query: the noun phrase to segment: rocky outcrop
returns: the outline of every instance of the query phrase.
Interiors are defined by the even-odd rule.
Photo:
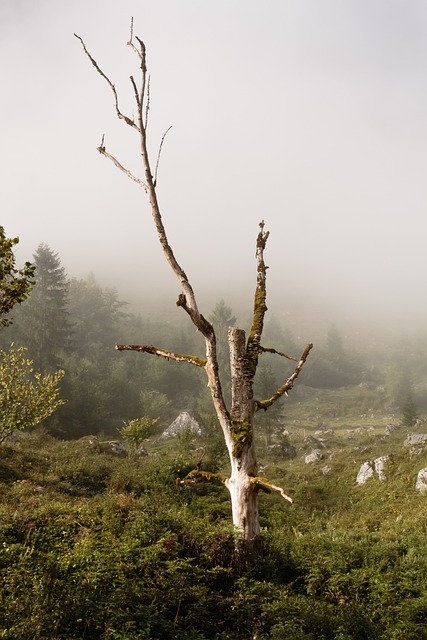
[[[203,430],[201,426],[194,417],[192,417],[188,411],[182,411],[177,417],[162,434],[161,437],[162,439],[168,438],[175,437],[179,434],[186,431],[198,436],[203,436]]]
[[[427,442],[427,434],[415,433],[413,432],[408,435],[404,442],[404,446],[407,447],[417,447],[425,445]]]
[[[361,465],[356,480],[356,484],[362,485],[370,478],[376,475],[380,481],[385,481],[386,479],[385,469],[390,457],[388,456],[382,456],[373,460],[367,461]]]

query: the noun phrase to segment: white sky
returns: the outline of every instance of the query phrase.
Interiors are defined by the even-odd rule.
[[[140,173],[137,139],[131,129],[115,118],[111,92],[85,57],[72,32],[78,33],[121,94],[123,110],[134,115],[129,75],[138,73],[138,63],[127,44],[131,15],[135,21],[135,33],[146,41],[151,78],[150,138],[153,162],[163,133],[173,124],[162,151],[158,192],[168,235],[177,257],[202,301],[209,300],[205,313],[222,297],[233,307],[242,296],[250,306],[255,279],[254,251],[259,219],[264,218],[271,233],[266,252],[271,299],[270,310],[293,308],[335,323],[341,317],[397,323],[409,330],[427,326],[426,271],[427,261],[426,182],[427,84],[427,2],[420,0],[220,0],[215,3],[192,0],[0,0],[1,154],[0,221],[9,236],[20,235],[19,261],[28,260],[42,241],[58,252],[69,276],[84,277],[92,271],[101,283],[116,287],[125,299],[147,300],[155,289],[172,310],[179,289],[157,243],[144,192],[95,151],[105,132],[107,149],[135,173]]]

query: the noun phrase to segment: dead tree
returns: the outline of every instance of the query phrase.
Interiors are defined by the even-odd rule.
[[[160,153],[165,135],[162,140],[153,172],[147,145],[147,125],[149,106],[149,81],[146,62],[146,48],[144,42],[134,35],[132,21],[129,45],[139,59],[141,77],[139,83],[130,77],[136,105],[137,118],[130,118],[121,111],[115,85],[103,71],[88,50],[83,40],[78,36],[87,57],[112,90],[117,117],[132,128],[139,137],[144,174],[144,178],[137,177],[107,151],[103,135],[98,151],[110,160],[132,180],[142,187],[148,196],[153,219],[164,255],[179,282],[181,290],[176,304],[186,312],[194,325],[204,338],[206,350],[205,358],[174,352],[150,345],[118,344],[114,347],[119,351],[128,350],[151,354],[189,364],[204,370],[218,420],[222,429],[231,464],[231,473],[229,477],[202,470],[200,464],[184,478],[176,480],[178,484],[189,484],[209,480],[216,480],[224,484],[230,493],[232,508],[232,519],[242,541],[250,545],[259,534],[258,493],[260,489],[268,493],[275,489],[292,504],[292,499],[286,495],[283,489],[258,474],[253,432],[254,414],[260,410],[266,410],[292,388],[306,360],[313,345],[308,343],[299,359],[261,345],[266,305],[266,266],[264,260],[264,252],[269,234],[264,228],[264,221],[260,222],[256,245],[257,278],[255,291],[252,324],[247,338],[244,330],[234,327],[229,327],[228,338],[230,355],[232,396],[231,407],[227,407],[221,386],[218,367],[215,329],[199,310],[194,292],[186,274],[176,259],[167,237],[156,192],[157,175]],[[253,399],[253,385],[259,358],[265,352],[272,353],[294,360],[296,364],[294,371],[270,397],[261,400]]]

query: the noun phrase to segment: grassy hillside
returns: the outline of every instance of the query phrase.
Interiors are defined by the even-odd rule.
[[[285,406],[284,427],[297,455],[285,460],[278,449],[269,450],[259,436],[258,455],[266,474],[296,500],[292,507],[276,495],[260,495],[262,541],[252,562],[236,558],[226,490],[210,484],[178,488],[175,478],[186,473],[200,458],[199,446],[206,447],[204,463],[228,470],[220,440],[212,436],[202,442],[186,436],[164,443],[153,439],[148,445],[151,456],[135,459],[113,455],[87,438],[72,442],[58,442],[41,431],[21,435],[16,442],[3,445],[0,460],[0,638],[19,640],[84,639],[271,640],[418,640],[427,637],[427,496],[414,491],[418,469],[427,466],[427,450],[412,451],[402,445],[408,432],[389,413],[380,395],[359,388],[320,392],[307,390]],[[354,482],[361,463],[385,455],[392,456],[386,468],[387,481],[371,478],[361,487]],[[310,465],[304,460],[314,447],[322,451],[322,459]],[[394,423],[397,427],[391,435],[385,435],[385,425]],[[416,431],[427,431],[421,424]],[[275,442],[281,443],[279,430]]]

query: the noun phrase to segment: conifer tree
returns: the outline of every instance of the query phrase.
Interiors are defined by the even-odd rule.
[[[27,347],[36,367],[43,370],[53,370],[62,364],[64,354],[69,348],[71,341],[71,329],[68,310],[68,284],[65,272],[57,253],[51,250],[47,244],[41,243],[33,255],[34,263],[36,269],[35,276],[36,283],[32,292],[27,301],[22,307],[19,314],[19,330],[20,342]]]

